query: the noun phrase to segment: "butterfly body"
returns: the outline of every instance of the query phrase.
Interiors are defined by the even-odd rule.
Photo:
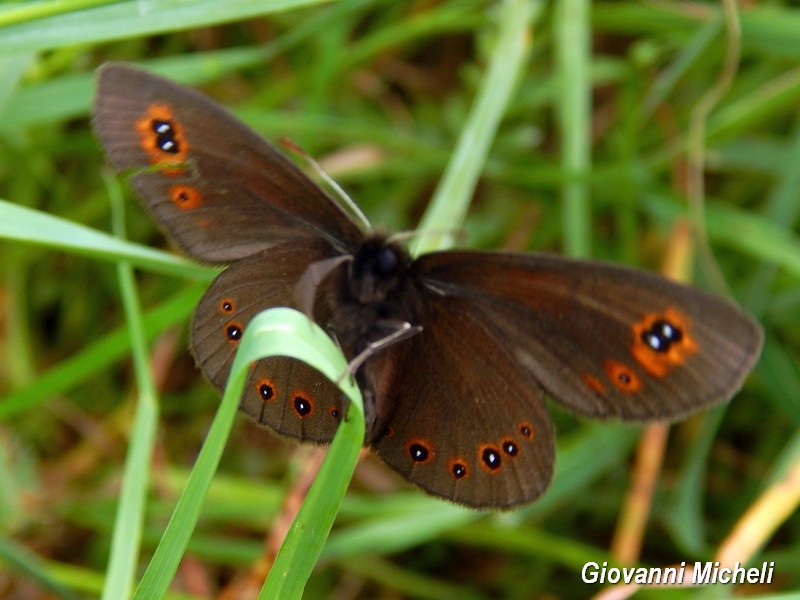
[[[554,465],[554,437],[544,400],[546,394],[582,416],[633,420],[672,419],[728,400],[737,391],[757,358],[763,340],[760,328],[734,304],[650,274],[614,265],[536,254],[460,250],[430,253],[414,258],[392,237],[364,231],[345,211],[283,155],[215,103],[199,93],[126,65],[108,64],[100,70],[94,125],[111,161],[118,170],[137,169],[132,181],[147,209],[186,253],[202,261],[228,264],[200,301],[191,328],[191,347],[200,369],[217,388],[225,385],[236,348],[251,318],[268,307],[289,306],[306,312],[334,337],[353,366],[365,402],[366,442],[394,471],[432,494],[474,507],[508,507],[531,501],[547,488]],[[252,365],[241,403],[242,412],[281,435],[305,441],[330,442],[346,409],[345,398],[331,382],[300,361],[274,356]]]
[[[331,303],[336,313],[334,319],[342,325],[334,328],[344,346],[358,352],[365,350],[367,344],[383,338],[395,322],[413,323],[417,320],[422,309],[418,297],[419,293],[409,275],[410,257],[404,249],[396,244],[389,243],[383,236],[374,236],[369,238],[354,251],[352,259],[344,263]]]

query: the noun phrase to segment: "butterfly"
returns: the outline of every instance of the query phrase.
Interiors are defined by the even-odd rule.
[[[542,254],[463,250],[441,251],[413,257],[397,239],[363,227],[289,159],[218,104],[196,91],[125,64],[109,63],[99,69],[93,125],[112,165],[119,171],[133,170],[132,183],[148,212],[187,255],[205,263],[229,265],[210,286],[198,304],[191,327],[191,348],[201,372],[219,389],[225,385],[239,341],[253,316],[269,307],[286,306],[304,310],[332,335],[352,365],[364,398],[367,445],[395,472],[429,493],[475,508],[507,508],[532,501],[546,490],[554,469],[554,431],[545,406],[545,395],[581,416],[639,421],[673,419],[727,401],[738,390],[759,356],[763,334],[755,321],[731,302],[649,273],[609,264]],[[343,394],[312,367],[284,356],[259,359],[251,368],[239,408],[252,419],[282,436],[318,443],[331,442],[347,407]]]

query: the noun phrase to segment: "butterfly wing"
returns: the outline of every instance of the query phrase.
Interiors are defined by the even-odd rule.
[[[124,64],[108,63],[99,69],[93,124],[112,165],[119,171],[135,168],[133,184],[147,208],[175,242],[189,255],[207,262],[226,263],[246,257],[282,241],[321,236],[341,251],[347,251],[362,235],[350,217],[318,186],[284,156],[225,109],[201,93]]]
[[[470,301],[458,297],[433,294],[427,298],[421,333],[374,357],[368,367],[376,384],[376,394],[385,410],[393,410],[385,420],[385,432],[372,444],[375,451],[390,468],[430,493],[473,507],[508,507],[531,501],[543,492],[551,479],[554,461],[554,444],[552,427],[545,408],[542,390],[530,376],[515,365],[514,356],[485,315],[475,312]]]
[[[441,252],[422,256],[415,264],[417,275],[431,293],[460,299],[494,331],[488,351],[499,345],[512,357],[516,368],[560,403],[581,414],[596,417],[615,417],[632,420],[672,419],[728,400],[738,389],[759,356],[763,335],[758,325],[735,305],[727,301],[649,273],[603,263],[578,261],[550,255],[473,252]]]
[[[267,308],[279,306],[298,308],[299,302],[295,294],[297,283],[311,265],[338,255],[331,246],[322,239],[283,243],[236,262],[216,278],[199,302],[192,325],[191,347],[197,363],[211,382],[220,389],[225,386],[239,341],[252,318]],[[250,371],[239,408],[258,423],[282,435],[308,441],[327,442],[332,439],[344,408],[344,396],[328,379],[306,364],[286,357],[269,357],[255,362]],[[324,325],[332,314],[326,301],[327,291],[324,283],[317,291],[314,307],[315,318]]]
[[[541,255],[477,252],[441,252],[422,256],[413,264],[411,273],[423,297],[422,333],[372,358],[368,368],[384,414],[385,430],[372,441],[377,454],[393,469],[430,493],[475,507],[507,507],[531,501],[543,492],[551,477],[554,459],[552,429],[543,402],[543,391],[579,414],[635,420],[670,419],[725,401],[739,388],[758,356],[763,338],[759,326],[732,303],[650,274],[617,266]]]

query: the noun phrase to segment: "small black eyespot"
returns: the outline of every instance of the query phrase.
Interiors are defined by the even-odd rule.
[[[274,396],[274,391],[271,385],[266,383],[262,383],[259,387],[259,393],[263,401],[267,401],[271,400]]]
[[[312,401],[308,398],[298,395],[293,398],[294,407],[298,415],[303,418],[309,415],[313,412],[313,405]]]
[[[427,461],[430,456],[430,452],[428,448],[424,445],[420,443],[412,443],[408,448],[409,454],[412,460],[416,463],[423,463]]]
[[[175,131],[170,121],[160,120],[153,120],[151,126],[154,133],[156,133],[156,144],[158,148],[165,152],[172,154],[180,153],[180,149],[175,137]]]
[[[502,444],[503,451],[508,455],[512,457],[516,457],[519,453],[519,447],[514,441],[510,440],[505,440]]]
[[[673,343],[680,343],[683,337],[683,334],[680,328],[675,326],[668,321],[663,319],[655,321],[649,329],[641,333],[641,339],[648,347],[657,352],[668,352]]]
[[[501,457],[498,451],[492,447],[485,447],[481,453],[481,459],[486,467],[491,470],[495,470],[499,469],[502,463]]]
[[[243,335],[243,331],[241,327],[237,324],[231,324],[225,329],[227,338],[231,341],[239,341]]]

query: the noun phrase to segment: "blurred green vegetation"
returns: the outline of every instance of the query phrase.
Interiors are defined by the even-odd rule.
[[[291,138],[323,163],[376,225],[394,232],[416,227],[457,144],[497,43],[499,3],[479,0],[205,2],[201,1],[0,3],[0,472],[0,598],[99,598],[107,566],[124,463],[131,439],[137,384],[116,265],[122,257],[136,265],[135,282],[161,405],[136,578],[148,564],[220,401],[195,368],[186,348],[186,322],[212,272],[166,254],[167,243],[124,185],[128,245],[110,237],[112,212],[103,156],[89,126],[95,68],[107,59],[131,61],[211,94],[268,139]],[[736,71],[699,131],[704,157],[704,232],[729,292],[764,324],[766,340],[761,362],[731,405],[673,426],[642,546],[640,564],[653,567],[709,559],[766,490],[800,461],[800,117],[800,7],[776,0],[740,6],[741,35],[730,32],[717,2],[560,2],[536,4],[527,59],[483,168],[463,229],[467,246],[581,254],[658,271],[684,223],[693,220],[689,171],[698,107],[722,78],[727,58],[741,49]],[[623,509],[639,427],[585,422],[550,407],[559,432],[556,479],[545,497],[528,507],[503,514],[468,512],[410,489],[364,456],[306,592],[306,598],[580,598],[600,591],[580,582],[584,562],[611,560],[610,542]],[[286,496],[315,453],[277,439],[238,418],[171,593],[174,598],[206,598],[239,585],[264,554],[265,536],[281,527]],[[725,597],[740,592],[768,595],[800,589],[800,519],[789,511],[748,560],[776,562],[774,585],[639,592],[642,596]],[[696,246],[692,281],[725,294],[703,244]]]

